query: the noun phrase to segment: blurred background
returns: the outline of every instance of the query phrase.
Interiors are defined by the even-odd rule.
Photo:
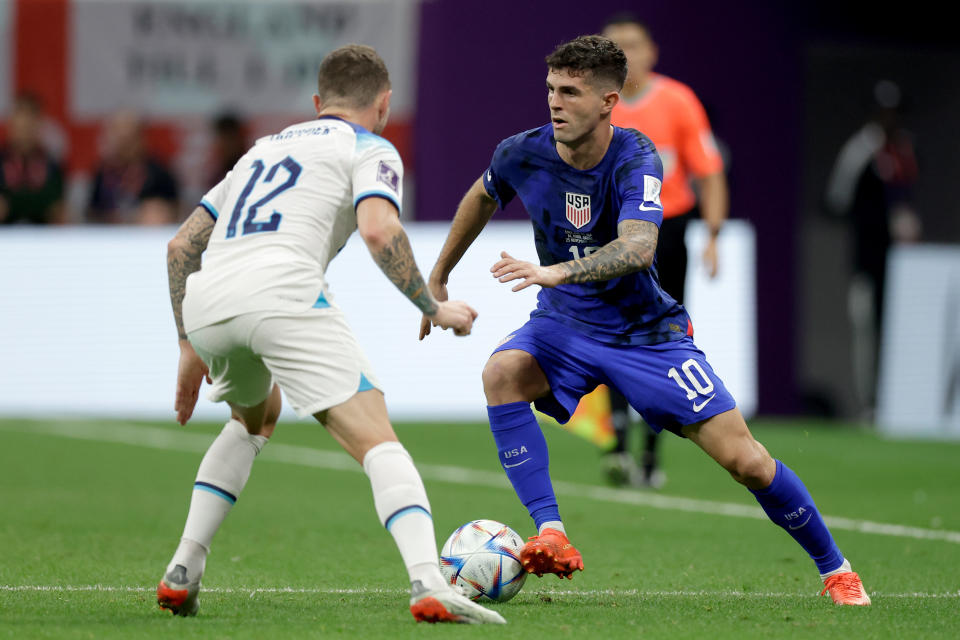
[[[655,70],[687,83],[703,102],[726,161],[732,216],[748,239],[728,247],[728,260],[748,262],[717,303],[749,310],[747,359],[739,363],[758,414],[809,415],[880,423],[887,432],[960,438],[960,206],[954,193],[960,167],[960,39],[949,23],[914,2],[909,12],[884,11],[876,3],[647,2],[553,0],[550,4],[509,1],[412,0],[339,2],[0,0],[0,365],[0,413],[35,412],[84,383],[110,390],[154,366],[137,355],[149,342],[168,355],[160,386],[144,378],[136,386],[172,404],[174,337],[164,286],[163,249],[175,226],[257,137],[310,118],[317,64],[330,49],[354,41],[378,48],[390,67],[394,90],[392,119],[385,135],[399,149],[406,166],[404,216],[415,234],[442,234],[463,192],[484,170],[499,140],[547,122],[543,58],[561,41],[600,30],[607,16],[627,9],[645,21],[660,50]],[[526,215],[517,203],[495,217],[532,253]],[[106,400],[52,405],[56,411],[113,414],[127,410]],[[417,246],[421,268],[429,269],[437,248]],[[699,331],[714,322],[699,308],[693,315]],[[460,381],[479,394],[479,370]],[[115,379],[84,375],[96,367],[114,372]],[[400,367],[433,356],[421,350]],[[30,400],[26,388],[43,387],[43,395]],[[411,335],[417,317],[403,310]],[[523,310],[506,322],[522,323]]]

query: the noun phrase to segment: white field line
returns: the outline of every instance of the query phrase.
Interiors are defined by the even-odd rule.
[[[749,592],[737,590],[701,590],[679,591],[625,589],[581,590],[564,590],[544,589],[532,592],[537,595],[583,597],[678,597],[759,598],[808,598],[812,593],[790,592]],[[249,594],[249,598],[261,594],[302,594],[325,595],[357,594],[364,595],[406,595],[409,591],[402,589],[365,588],[308,588],[286,587],[250,588],[213,587],[203,589],[203,593],[226,594]],[[50,592],[59,593],[82,592],[139,593],[153,593],[156,587],[134,586],[93,585],[0,585],[0,592]],[[890,593],[872,592],[870,596],[888,598],[955,599],[960,599],[960,591],[936,593],[922,592]]]
[[[212,435],[144,426],[114,423],[96,423],[84,421],[33,425],[21,427],[7,427],[31,433],[42,433],[84,440],[117,443],[150,448],[184,452],[205,452],[212,440]],[[574,496],[593,500],[668,510],[765,520],[767,516],[758,506],[669,496],[656,493],[610,488],[560,481],[554,481],[554,488],[558,496]],[[264,451],[261,459],[310,467],[363,473],[362,467],[344,452],[322,450],[304,446],[270,443]],[[960,545],[960,531],[930,529],[824,515],[825,522],[832,529],[896,537],[949,542]],[[504,474],[452,466],[417,463],[423,478],[435,481],[500,489],[511,489]]]

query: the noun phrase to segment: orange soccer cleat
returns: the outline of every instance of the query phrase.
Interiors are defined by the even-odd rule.
[[[555,573],[559,578],[566,577],[572,580],[572,573],[577,570],[583,570],[584,566],[581,554],[570,542],[563,532],[550,528],[545,528],[540,535],[530,537],[520,552],[520,559],[522,567],[529,573],[534,573],[539,577],[546,573]]]
[[[830,576],[824,579],[825,586],[820,595],[822,596],[829,591],[831,597],[835,605],[857,605],[866,606],[871,604],[871,600],[865,590],[857,573],[848,571]]]

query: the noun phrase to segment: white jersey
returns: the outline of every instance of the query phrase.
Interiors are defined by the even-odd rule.
[[[402,164],[396,149],[383,138],[337,117],[320,117],[258,140],[219,184],[208,192],[200,203],[216,221],[207,249],[203,253],[201,270],[188,276],[183,307],[184,328],[189,332],[241,314],[260,311],[301,312],[308,308],[330,306],[324,274],[327,266],[357,227],[356,205],[366,197],[382,197],[392,202],[399,212],[402,199]]]

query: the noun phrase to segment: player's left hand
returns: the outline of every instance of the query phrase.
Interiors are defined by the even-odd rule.
[[[715,278],[718,272],[718,260],[717,241],[715,237],[709,237],[703,252],[702,257],[707,273],[710,278]]]
[[[177,414],[177,420],[180,425],[185,425],[192,415],[199,396],[199,390],[204,377],[210,384],[209,371],[206,365],[196,353],[191,344],[183,339],[180,344],[180,355],[178,369],[175,403],[175,410]]]
[[[557,269],[551,266],[545,267],[514,258],[504,251],[501,255],[501,260],[497,261],[491,268],[492,275],[501,282],[507,282],[519,279],[524,280],[511,289],[515,292],[534,284],[538,284],[543,287],[554,287],[562,283],[563,274]]]

